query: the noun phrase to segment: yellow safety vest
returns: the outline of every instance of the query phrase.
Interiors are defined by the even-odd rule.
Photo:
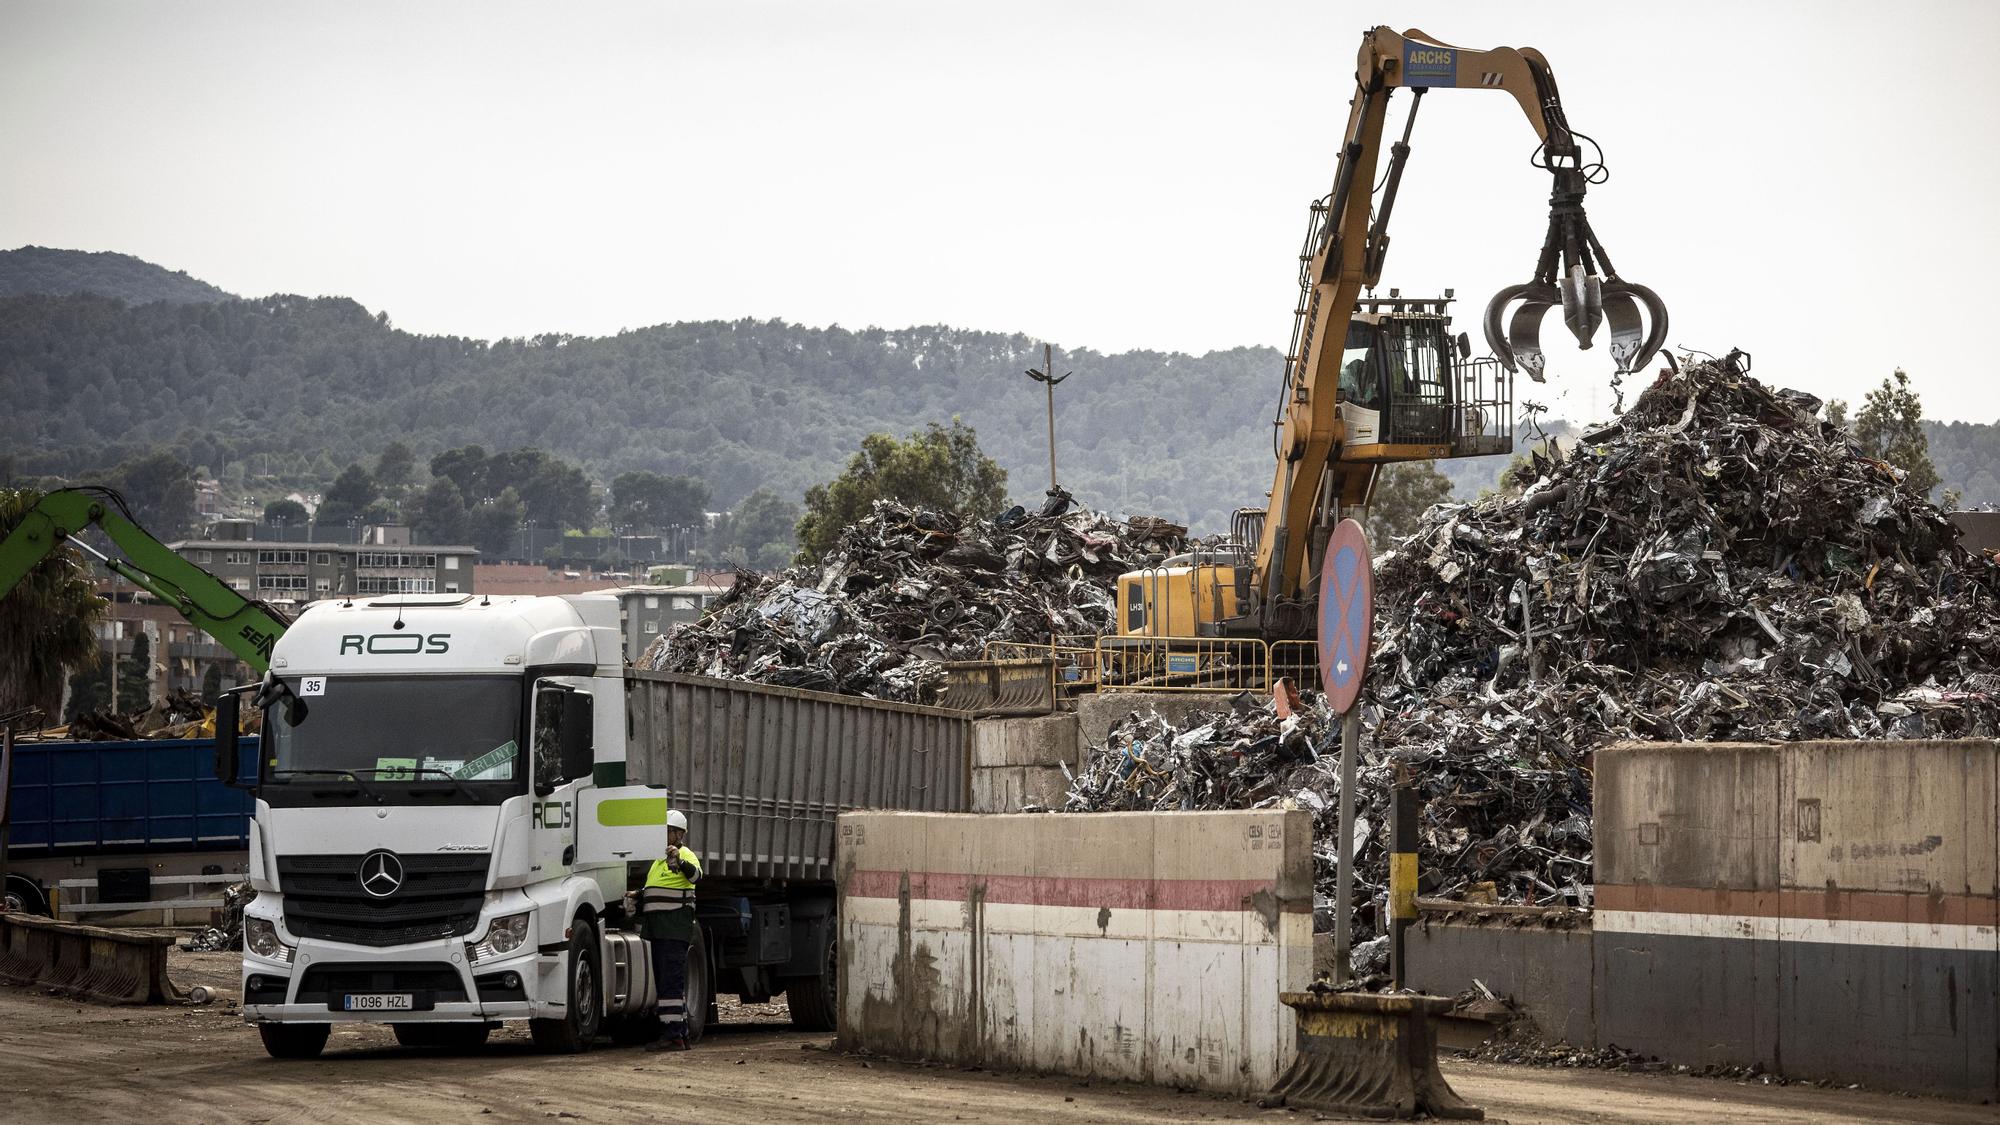
[[[667,858],[662,858],[651,865],[646,881],[638,897],[639,913],[679,909],[693,904],[695,900],[695,880],[686,877],[668,863]],[[692,864],[697,868],[696,879],[700,876],[698,855],[683,845],[672,858]]]

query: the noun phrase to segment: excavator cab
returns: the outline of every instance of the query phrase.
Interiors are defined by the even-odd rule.
[[[1363,298],[1349,323],[1339,369],[1338,392],[1343,433],[1339,461],[1376,463],[1509,453],[1513,424],[1512,376],[1494,359],[1472,360],[1469,337],[1450,333],[1451,290],[1439,299],[1404,299],[1393,289],[1389,298]]]

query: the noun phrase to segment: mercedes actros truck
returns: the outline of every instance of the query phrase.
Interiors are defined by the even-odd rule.
[[[689,1030],[698,1037],[720,992],[756,1002],[785,994],[795,1024],[831,1030],[836,1016],[834,818],[853,807],[961,811],[969,806],[970,718],[959,712],[625,667],[617,600],[608,594],[552,597],[393,596],[316,602],[276,642],[265,679],[223,697],[217,776],[255,778],[248,875],[258,894],[246,911],[241,1011],[274,1057],[319,1055],[335,1022],[387,1022],[404,1045],[476,1048],[500,1022],[525,1020],[543,1050],[578,1053],[601,1036],[633,1041],[652,1034],[655,1003],[649,955],[623,900],[634,874],[663,852],[668,808],[685,812],[705,868],[689,970]],[[264,709],[264,734],[252,750],[232,737],[243,702]],[[259,761],[239,764],[239,745]]]

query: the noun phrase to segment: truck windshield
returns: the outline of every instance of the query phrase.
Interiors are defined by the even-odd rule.
[[[268,797],[280,790],[312,791],[321,798],[352,792],[373,799],[403,802],[435,797],[495,802],[524,789],[526,768],[519,744],[522,681],[508,676],[425,677],[421,678],[298,675],[288,681],[307,709],[296,725],[288,720],[284,705],[267,708],[263,771]]]

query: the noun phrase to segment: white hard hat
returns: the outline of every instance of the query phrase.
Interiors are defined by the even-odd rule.
[[[679,829],[686,832],[688,826],[686,815],[678,810],[670,810],[667,815],[666,825],[670,829]]]

